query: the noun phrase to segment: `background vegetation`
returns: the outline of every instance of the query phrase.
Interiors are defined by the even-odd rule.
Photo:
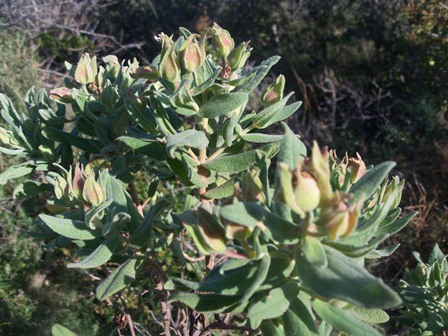
[[[236,41],[251,40],[254,58],[260,61],[275,53],[283,57],[274,70],[276,75],[284,73],[289,90],[295,91],[295,99],[304,101],[302,112],[288,122],[295,132],[340,151],[359,152],[370,164],[390,159],[398,162],[399,175],[409,178],[403,202],[409,210],[420,210],[420,215],[395,240],[403,242],[396,254],[385,263],[370,265],[376,273],[394,283],[406,268],[414,265],[410,257],[411,251],[418,250],[426,257],[437,241],[446,254],[448,231],[448,124],[447,120],[448,100],[447,60],[448,48],[448,7],[439,0],[378,1],[360,0],[326,1],[322,2],[298,0],[283,1],[255,0],[199,1],[195,2],[183,0],[63,1],[41,0],[33,1],[7,1],[0,3],[0,90],[14,99],[16,106],[21,106],[20,100],[31,85],[52,86],[64,77],[60,74],[64,58],[76,62],[81,52],[87,51],[101,55],[112,53],[122,58],[136,58],[143,63],[149,63],[159,50],[153,38],[157,33],[175,34],[178,26],[202,33],[214,20],[231,32]],[[52,246],[43,246],[28,234],[32,230],[33,218],[43,203],[38,197],[27,204],[18,204],[11,196],[13,187],[6,185],[1,192],[0,299],[0,333],[23,335],[48,333],[48,327],[61,318],[69,319],[71,329],[85,335],[101,335],[101,324],[111,324],[114,308],[93,304],[91,285],[82,272],[61,272],[70,255],[52,251]],[[10,164],[2,158],[0,169]]]

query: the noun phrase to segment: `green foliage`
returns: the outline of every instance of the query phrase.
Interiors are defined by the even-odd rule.
[[[195,326],[200,314],[216,313],[212,327],[242,330],[273,330],[280,335],[305,331],[316,334],[316,328],[351,333],[358,329],[369,335],[378,334],[369,323],[386,320],[384,309],[398,306],[402,300],[392,289],[365,269],[364,261],[386,254],[378,245],[405,226],[415,213],[398,220],[403,180],[386,178],[395,164],[390,161],[368,169],[360,157],[340,159],[315,143],[309,156],[303,142],[284,124],[285,136],[269,136],[260,132],[267,127],[290,117],[300,106],[299,102],[287,104],[291,94],[283,96],[282,77],[259,100],[260,109],[249,112],[246,107],[256,88],[279,58],[273,56],[252,69],[243,67],[247,54],[237,62],[227,59],[235,56],[233,40],[228,32],[215,24],[209,32],[210,38],[193,34],[182,28],[178,39],[160,33],[161,53],[149,66],[140,67],[137,61],[119,62],[115,56],[104,57],[101,61],[84,53],[77,64],[65,63],[72,78],[64,80],[66,86],[47,92],[30,90],[26,99],[28,114],[19,114],[7,96],[1,94],[2,116],[9,127],[1,130],[2,152],[23,160],[0,175],[0,181],[8,181],[40,172],[47,181],[33,188],[19,187],[26,198],[35,193],[35,188],[54,189],[44,214],[39,215],[41,237],[61,248],[79,247],[80,261],[68,264],[70,268],[92,269],[102,279],[95,292],[99,301],[111,300],[120,308],[126,295],[151,291],[158,293],[147,304],[162,327],[152,331],[170,335],[170,328],[185,330],[205,327]],[[135,186],[143,171],[147,174],[148,194],[141,200]],[[231,313],[231,323],[240,318],[240,326],[220,320],[219,313]],[[275,174],[270,176],[271,159],[278,154]],[[55,335],[69,332],[57,324],[52,331]],[[191,319],[174,319],[175,314],[195,317]],[[69,120],[66,111],[68,106],[75,115]],[[197,258],[198,254],[206,256],[206,264]]]
[[[403,300],[403,305],[399,311],[399,315],[393,318],[401,324],[411,327],[411,335],[432,335],[441,334],[447,330],[448,320],[448,310],[447,306],[448,300],[447,292],[448,284],[448,264],[447,257],[436,244],[430,255],[427,264],[423,261],[418,253],[414,251],[414,255],[418,262],[416,268],[412,270],[407,270],[403,278],[398,285],[397,290]]]

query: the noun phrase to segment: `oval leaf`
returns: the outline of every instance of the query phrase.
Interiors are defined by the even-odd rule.
[[[51,330],[52,336],[76,336],[76,334],[70,331],[70,330],[63,326],[59,324],[54,324]]]
[[[86,240],[90,240],[95,239],[100,234],[86,227],[85,223],[82,221],[60,218],[55,217],[43,214],[38,216],[50,229],[59,234],[63,236],[71,239]]]
[[[94,268],[100,266],[106,263],[112,256],[114,252],[119,245],[119,236],[112,236],[103,241],[95,250],[95,251],[86,258],[79,262],[75,263],[70,263],[66,266],[69,268],[83,268],[81,269]]]
[[[230,113],[236,109],[247,103],[248,99],[248,94],[243,92],[235,92],[231,93],[224,93],[218,94],[205,103],[200,109],[197,116],[204,118],[214,118],[224,114]]]
[[[382,280],[374,277],[366,270],[354,260],[346,256],[340,252],[330,247],[324,247],[327,256],[328,266],[324,268],[319,268],[309,262],[299,250],[296,255],[296,269],[298,274],[305,284],[320,296],[328,298],[334,298],[338,299],[369,308],[389,308],[397,306],[401,303],[400,297],[391,288],[384,284]]]
[[[339,330],[347,333],[350,335],[381,336],[381,334],[377,331],[368,325],[360,321],[348,312],[341,309],[333,306],[323,301],[317,299],[312,303],[312,307],[321,318],[329,323]]]
[[[139,267],[143,262],[143,258],[132,258],[129,259],[111,273],[97,288],[96,292],[96,296],[98,300],[102,301],[124,288],[135,280],[136,272]]]

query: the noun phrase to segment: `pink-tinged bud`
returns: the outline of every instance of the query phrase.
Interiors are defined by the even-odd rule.
[[[193,72],[202,65],[206,58],[205,47],[201,46],[196,39],[200,35],[192,34],[183,44],[179,50],[179,58],[183,69],[189,73]]]
[[[106,198],[106,194],[101,185],[96,181],[95,180],[95,174],[92,172],[88,177],[86,181],[85,182],[82,194],[83,199],[87,202],[94,206],[96,206],[102,203]]]
[[[348,162],[347,169],[351,174],[351,182],[354,183],[358,181],[366,172],[366,166],[360,155],[357,152],[357,158],[349,158]]]
[[[327,234],[329,239],[334,240],[341,236],[346,237],[356,228],[361,209],[363,204],[363,200],[358,201],[355,205],[349,205],[350,194],[338,192],[334,192],[332,197],[321,210],[320,214],[316,221],[316,225],[324,232]]]
[[[82,196],[85,182],[87,179],[87,175],[81,167],[80,163],[79,165],[75,165],[75,167],[72,181],[68,181],[71,182],[73,194],[79,200],[83,200]],[[69,174],[68,176],[70,180],[71,178],[72,172],[72,168],[70,168]]]
[[[173,43],[172,36],[168,36],[162,32],[161,33],[155,36],[155,40],[160,43],[161,43],[161,58],[162,60],[168,50],[172,47]]]
[[[151,82],[153,82],[157,81],[159,77],[159,73],[156,67],[152,66],[142,66],[135,69],[130,73],[131,77],[135,79],[138,78],[143,78],[147,79]]]
[[[211,27],[211,32],[213,39],[213,44],[215,49],[218,53],[223,59],[227,58],[231,51],[234,47],[234,41],[230,35],[230,33],[226,30],[222,28],[216,23],[214,23],[212,29]]]
[[[97,68],[96,57],[91,58],[86,52],[81,57],[81,58],[76,67],[74,75],[75,80],[79,83],[85,85],[89,83],[93,83],[96,77],[98,69]]]
[[[285,86],[285,78],[283,75],[279,75],[276,79],[274,83],[270,84],[264,91],[261,98],[263,103],[265,106],[269,106],[279,101],[283,98],[283,94]]]
[[[315,179],[316,179],[318,187],[320,191],[320,201],[319,205],[322,206],[331,199],[332,195],[332,190],[330,182],[329,154],[326,147],[321,151],[318,146],[316,142],[314,142],[311,159],[307,163],[307,168]]]
[[[174,50],[174,44],[165,54],[162,59],[159,66],[159,72],[161,77],[166,80],[172,83],[176,83],[180,82],[181,76],[180,66],[178,58]]]
[[[50,98],[55,101],[66,104],[72,102],[73,100],[72,94],[71,90],[65,87],[59,87],[61,88],[57,88],[50,91]]]
[[[243,67],[249,57],[252,50],[252,48],[248,48],[248,46],[249,42],[243,42],[243,43],[238,46],[238,47],[233,49],[230,53],[228,57],[228,63],[232,70],[232,71],[236,71]]]

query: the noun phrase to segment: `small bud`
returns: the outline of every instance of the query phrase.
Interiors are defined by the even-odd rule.
[[[70,168],[69,175],[68,174],[69,183],[71,183],[72,189],[74,196],[79,200],[83,200],[82,195],[84,187],[85,182],[87,178],[87,174],[85,173],[84,169],[81,168],[81,165],[75,165],[75,168],[73,174],[73,180],[72,177],[72,168]]]
[[[347,169],[351,174],[351,182],[354,183],[356,182],[365,174],[366,170],[366,166],[360,155],[357,152],[357,158],[349,158],[348,162]]]
[[[132,71],[130,75],[131,75],[131,77],[135,79],[138,78],[144,78],[149,80],[149,81],[153,82],[157,81],[159,77],[159,73],[156,67],[152,66],[140,66]]]
[[[263,102],[266,107],[271,105],[279,101],[283,98],[283,93],[285,86],[285,78],[283,75],[279,75],[276,79],[274,83],[270,84],[264,91],[261,98]]]
[[[91,58],[86,52],[81,57],[81,58],[76,67],[75,73],[74,74],[75,80],[79,83],[84,85],[90,83],[94,83],[97,73],[98,69],[97,71],[96,57]]]
[[[291,172],[289,167],[284,163],[279,163],[280,173],[280,181],[281,187],[280,191],[277,195],[277,198],[281,201],[289,205],[291,209],[302,217],[304,217],[305,212],[309,212],[315,209],[319,205],[320,199],[320,191],[318,187],[317,182],[308,172],[302,171],[300,162],[298,162],[297,170]]]
[[[357,203],[351,206],[348,202],[351,194],[335,192],[330,199],[321,210],[320,214],[316,221],[317,226],[328,235],[329,239],[334,240],[341,236],[346,238],[356,227],[361,208],[363,204],[363,200],[358,201]]]
[[[58,175],[55,177],[54,186],[54,190],[55,194],[58,199],[63,199],[68,193],[68,184],[67,182],[62,176]]]
[[[264,190],[263,185],[259,177],[259,172],[255,170],[251,170],[250,173],[243,175],[243,179],[244,201],[251,202],[260,202],[264,203],[266,200],[266,196]]]
[[[57,88],[50,91],[50,98],[55,101],[66,104],[72,102],[73,100],[72,94],[71,90],[65,87],[59,87],[61,88]]]
[[[312,155],[307,167],[314,178],[316,179],[318,187],[320,191],[320,201],[319,205],[322,206],[332,197],[332,190],[330,182],[330,178],[329,155],[326,147],[321,151],[318,146],[316,141],[314,143],[312,151]]]
[[[402,195],[402,191],[404,184],[404,180],[400,181],[400,179],[396,175],[390,183],[388,183],[380,202],[384,203],[388,201],[392,194],[396,191],[398,192],[395,195],[395,199],[392,203],[391,209],[392,209],[398,206],[401,200]]]
[[[225,59],[229,54],[234,47],[234,41],[230,35],[230,33],[226,30],[222,28],[216,23],[214,23],[212,29],[211,27],[211,31],[213,39],[213,44],[215,49],[222,58]]]
[[[96,206],[100,204],[105,200],[106,196],[105,192],[100,184],[96,181],[95,180],[95,174],[92,172],[88,177],[85,182],[82,194],[84,200],[94,206]]]
[[[206,57],[205,48],[202,47],[195,38],[199,35],[193,34],[184,42],[179,51],[179,56],[180,62],[184,70],[191,74],[193,72],[202,65]]]
[[[252,48],[247,48],[248,46],[248,42],[243,42],[243,43],[238,46],[238,47],[233,49],[230,53],[228,57],[228,63],[232,70],[232,71],[236,71],[243,67],[245,64],[250,55]]]
[[[162,59],[159,66],[159,72],[161,77],[166,80],[172,83],[180,82],[181,77],[180,67],[178,58],[174,50],[174,44],[165,54]]]

